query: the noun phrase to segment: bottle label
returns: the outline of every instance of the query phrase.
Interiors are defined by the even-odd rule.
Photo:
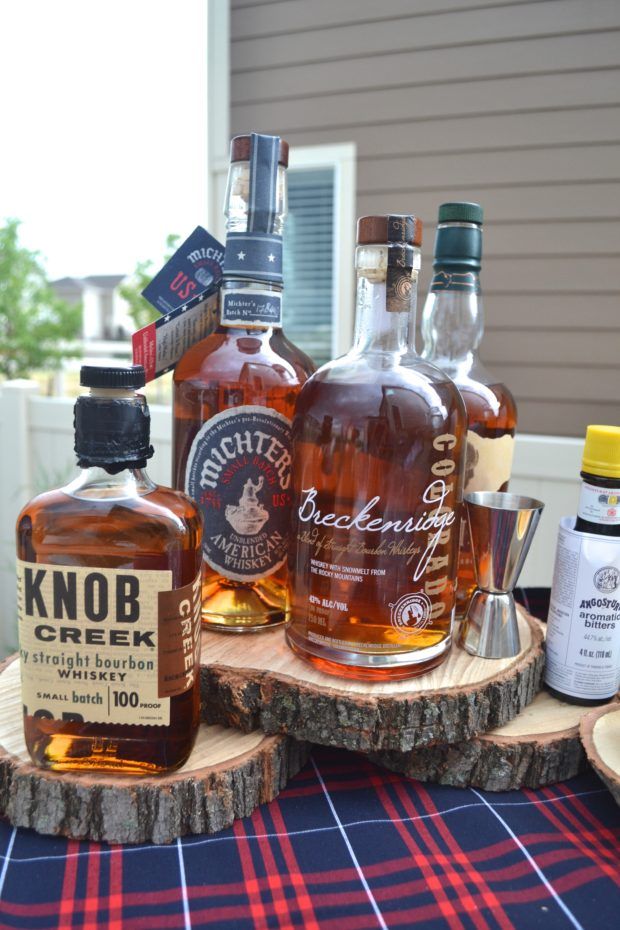
[[[404,484],[400,471],[392,470],[387,462],[382,466],[382,486],[394,489],[394,494],[361,500],[357,486],[352,489],[352,509],[338,509],[334,492],[308,485],[303,477],[294,516],[295,564],[290,580],[292,617],[309,642],[354,652],[384,654],[437,647],[439,653],[451,632],[458,543],[456,472],[461,447],[453,433],[434,437],[427,485]],[[329,481],[346,487],[352,476],[344,474],[341,485],[335,475]]]
[[[574,517],[563,517],[560,524],[547,628],[545,681],[549,686],[562,693],[584,699],[604,699],[613,696],[620,685],[620,538],[599,536],[573,530]]]
[[[282,294],[269,291],[259,291],[242,290],[238,291],[222,291],[221,312],[221,325],[237,325],[250,327],[254,325],[280,327],[282,326]]]
[[[448,290],[479,294],[481,291],[479,274],[472,272],[452,272],[445,269],[440,269],[434,273],[430,286],[430,291],[434,292]]]
[[[190,584],[171,591],[172,571],[134,571],[17,561],[18,618],[23,702],[26,714],[51,719],[99,723],[168,726],[170,722],[170,698],[191,689],[197,679],[200,649],[201,597],[200,575]]]
[[[514,436],[508,435],[493,438],[481,436],[473,430],[468,430],[464,487],[464,492],[485,491],[498,491],[509,481],[511,474],[514,449]]]
[[[229,278],[245,278],[258,281],[267,281],[282,285],[282,237],[273,233],[261,232],[228,232],[226,240],[226,249],[223,269],[225,275]]]
[[[204,515],[203,555],[207,563],[220,574],[232,580],[252,582],[273,574],[286,561],[289,532],[290,508],[291,421],[271,408],[247,405],[222,411],[205,422],[194,438],[187,462],[185,490],[200,506]]]
[[[593,485],[583,481],[582,484],[578,509],[578,516],[587,521],[607,526],[620,526],[620,488],[611,489]]]

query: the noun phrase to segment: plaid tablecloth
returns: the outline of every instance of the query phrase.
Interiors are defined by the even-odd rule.
[[[154,930],[158,928],[244,930],[303,928],[342,930],[419,927],[428,930],[565,930],[618,930],[620,926],[619,810],[600,780],[592,772],[545,790],[498,793],[425,785],[378,768],[360,756],[317,747],[311,760],[277,800],[217,836],[186,838],[169,847],[116,847],[44,837],[0,823],[0,927],[30,930]],[[529,608],[544,615],[544,592],[529,592]]]

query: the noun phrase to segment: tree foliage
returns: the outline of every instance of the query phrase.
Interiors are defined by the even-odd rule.
[[[31,251],[19,244],[19,220],[9,218],[0,228],[0,374],[10,378],[25,377],[39,369],[58,370],[64,358],[80,356],[81,350],[76,340],[80,337],[82,318],[82,304],[73,305],[58,297],[49,284],[38,252]]]
[[[129,304],[129,313],[137,329],[141,328],[159,317],[160,313],[143,297],[141,292],[150,282],[159,269],[155,267],[152,260],[138,262],[131,278],[122,283],[119,287],[120,296]],[[177,248],[179,239],[179,235],[169,234],[166,240],[166,252],[164,261],[168,260]]]

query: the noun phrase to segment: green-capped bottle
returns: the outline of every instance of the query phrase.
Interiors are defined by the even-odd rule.
[[[453,202],[440,205],[433,263],[434,273],[422,316],[423,357],[441,368],[457,385],[464,400],[468,416],[467,451],[464,491],[506,491],[511,472],[517,416],[515,401],[507,387],[485,369],[477,355],[483,335],[484,323],[480,281],[483,211],[481,205],[465,202]],[[463,518],[461,525],[461,536],[457,598],[457,616],[463,616],[475,584],[474,568],[467,525]]]

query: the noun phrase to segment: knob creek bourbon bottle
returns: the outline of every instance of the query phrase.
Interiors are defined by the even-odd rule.
[[[254,134],[233,138],[227,192],[227,237],[223,279],[220,295],[220,323],[215,332],[191,348],[181,359],[174,373],[173,473],[175,486],[187,492],[199,505],[206,521],[203,542],[203,622],[221,631],[241,632],[267,629],[286,620],[285,590],[290,517],[290,427],[297,394],[314,367],[309,359],[284,336],[282,329],[282,233],[287,206],[286,187],[288,144],[278,137]]]
[[[508,388],[485,369],[477,355],[484,329],[484,322],[480,280],[483,210],[477,203],[455,202],[440,205],[433,266],[434,273],[423,312],[421,326],[424,345],[422,356],[443,370],[457,385],[465,403],[468,419],[464,493],[478,491],[507,491],[511,472],[517,417],[516,404]],[[463,617],[475,585],[475,573],[467,520],[462,515],[457,596],[457,617]]]
[[[443,661],[450,647],[455,596],[464,442],[467,421],[459,391],[443,372],[418,358],[414,363],[408,340],[415,304],[415,290],[420,260],[421,224],[414,216],[364,216],[358,224],[356,333],[353,348],[344,356],[320,368],[301,389],[293,425],[293,521],[289,581],[291,621],[286,633],[290,647],[321,670],[346,677],[379,680],[404,678],[423,673]]]
[[[202,519],[195,503],[181,493],[155,485],[143,469],[153,452],[149,439],[149,412],[144,397],[135,391],[145,384],[143,368],[83,366],[80,383],[89,390],[75,404],[75,447],[81,472],[68,486],[38,495],[20,513],[17,524],[19,636],[26,747],[36,765],[56,770],[105,771],[136,775],[161,773],[182,765],[191,752],[199,721],[200,576]]]

